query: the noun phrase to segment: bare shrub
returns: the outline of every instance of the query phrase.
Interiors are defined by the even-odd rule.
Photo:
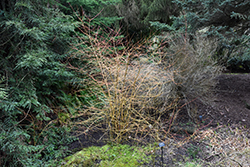
[[[96,60],[99,64],[102,76],[102,80],[98,83],[105,87],[104,91],[107,96],[107,105],[105,109],[105,115],[110,132],[111,138],[119,141],[128,136],[137,138],[135,134],[142,136],[149,135],[156,135],[156,139],[160,128],[161,116],[168,115],[170,110],[174,108],[174,103],[170,102],[170,99],[173,82],[173,72],[167,71],[162,68],[156,63],[146,63],[140,60],[128,61],[131,59],[139,57],[143,55],[133,55],[135,52],[130,50],[130,52],[125,52],[122,54],[117,54],[115,58],[111,59],[105,59],[102,54],[96,52]]]
[[[216,84],[215,78],[220,75],[223,68],[222,66],[217,65],[217,61],[212,58],[216,51],[216,41],[203,37],[197,34],[195,39],[191,42],[184,39],[186,38],[177,38],[171,39],[170,45],[171,46],[167,49],[169,53],[172,53],[172,55],[167,54],[165,57],[165,66],[168,66],[175,72],[174,75],[175,88],[172,90],[172,94],[174,94],[187,102],[197,99],[202,102],[206,104],[210,103],[213,98],[213,93],[212,89]],[[197,115],[196,110],[192,110],[187,104],[188,113],[191,118],[193,118]],[[172,65],[174,66],[169,66],[169,61]]]
[[[155,44],[149,40],[127,48],[119,42],[119,33],[114,32],[111,34],[106,34],[107,38],[102,38],[96,34],[86,33],[82,43],[75,47],[77,51],[74,57],[78,57],[82,61],[89,62],[85,65],[86,71],[79,69],[77,70],[88,74],[97,87],[92,91],[103,104],[98,107],[92,105],[78,115],[89,115],[88,119],[77,123],[89,126],[85,132],[98,123],[105,123],[111,141],[120,142],[128,139],[141,140],[148,135],[156,140],[160,140],[168,135],[169,130],[179,111],[178,102],[181,99],[185,99],[187,103],[195,98],[199,99],[206,102],[209,96],[210,89],[215,83],[213,79],[220,73],[221,69],[211,58],[214,52],[214,50],[209,40],[198,37],[196,42],[192,44],[180,38],[176,40],[169,39],[170,47],[166,49],[164,54],[159,46],[157,49]],[[195,113],[188,110],[189,117],[195,117]],[[119,48],[115,45],[120,43]],[[86,46],[81,49],[81,45]]]
[[[111,74],[117,74],[114,79],[110,82],[110,90],[115,92],[117,88],[120,91],[125,92],[125,96],[129,98],[135,98],[137,102],[137,106],[141,108],[149,108],[149,106],[158,106],[163,103],[168,104],[171,95],[170,93],[172,89],[172,85],[173,73],[169,71],[168,72],[161,68],[156,64],[142,64],[138,65],[127,65],[120,67],[114,66],[109,69]],[[108,77],[110,76],[105,76]]]

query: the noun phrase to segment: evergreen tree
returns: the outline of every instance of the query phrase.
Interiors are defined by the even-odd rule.
[[[150,27],[149,21],[157,21],[161,23],[170,24],[171,26],[172,22],[171,16],[173,15],[178,16],[179,14],[179,9],[177,5],[171,2],[173,1],[170,0],[122,0],[122,3],[116,6],[119,16],[124,17],[123,21],[127,28],[129,34],[138,38],[140,38],[150,33],[150,31],[154,31]]]
[[[73,40],[74,30],[78,23],[71,17],[60,12],[57,7],[58,3],[56,1],[24,0],[17,0],[13,1],[1,1],[0,6],[0,52],[0,75],[2,79],[0,94],[0,147],[1,165],[6,166],[45,166],[53,163],[55,159],[63,155],[64,153],[62,145],[69,141],[66,137],[65,132],[65,128],[55,126],[55,122],[50,119],[58,114],[55,108],[60,106],[64,99],[60,98],[64,95],[63,91],[68,87],[70,80],[74,79],[75,75],[71,71],[67,70],[64,63],[69,59],[70,44]]]
[[[61,0],[61,4],[60,7],[63,12],[67,14],[69,14],[73,16],[80,16],[74,18],[78,21],[80,17],[81,21],[91,22],[91,26],[98,26],[105,27],[117,26],[114,28],[119,28],[118,22],[121,18],[117,16],[117,13],[115,9],[115,5],[120,3],[121,0]]]
[[[231,28],[235,29],[239,35],[243,35],[246,30],[249,29],[249,20],[250,12],[249,10],[250,6],[250,2],[247,0],[216,0],[212,1],[208,0],[204,1],[198,0],[193,1],[185,0],[177,0],[173,1],[176,2],[184,11],[188,12],[189,18],[190,23],[192,23],[192,29],[195,30],[205,27],[211,26],[218,27],[225,27],[225,31],[227,31]]]
[[[221,63],[230,68],[238,68],[244,71],[245,70],[250,71],[250,47],[250,9],[250,0],[204,0],[173,0],[181,8],[184,13],[181,17],[175,18],[175,22],[172,30],[176,31],[178,29],[186,30],[193,35],[196,31],[204,32],[207,36],[219,38],[220,42],[220,46],[217,48],[218,50],[216,57],[219,63]],[[186,22],[188,26],[186,28]]]

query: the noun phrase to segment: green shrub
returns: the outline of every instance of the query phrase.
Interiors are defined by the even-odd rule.
[[[70,49],[69,44],[73,40],[72,35],[77,24],[70,16],[65,15],[56,8],[53,7],[54,3],[35,0],[27,1],[4,1],[1,3],[0,38],[1,44],[0,48],[1,52],[0,63],[0,75],[5,77],[1,89],[0,112],[0,125],[1,129],[0,134],[0,160],[1,166],[46,166],[53,165],[56,158],[63,156],[67,153],[66,148],[61,146],[73,139],[68,138],[68,127],[58,127],[57,120],[57,113],[55,108],[59,108],[66,99],[61,100],[62,93],[69,84],[72,79],[77,77],[72,71],[68,70],[63,62],[67,62],[68,58],[68,53]],[[52,8],[47,8],[48,4]]]
[[[248,63],[249,61],[249,50],[250,52],[249,44],[250,38],[249,33],[249,29],[250,11],[249,13],[250,2],[246,0],[242,1],[236,0],[219,0],[212,2],[212,4],[210,0],[198,0],[194,1],[184,0],[173,0],[183,11],[182,15],[179,17],[174,17],[174,23],[169,30],[173,31],[180,30],[187,33],[192,36],[198,31],[202,32],[206,36],[211,38],[215,38],[218,40],[217,51],[214,56],[218,63],[232,70],[237,69],[249,71]]]

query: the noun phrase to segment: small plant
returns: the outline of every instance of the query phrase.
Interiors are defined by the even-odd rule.
[[[202,166],[198,164],[193,162],[188,162],[182,165],[185,167],[200,167]]]
[[[187,150],[189,154],[190,158],[196,159],[196,157],[200,151],[200,148],[196,146],[190,145],[192,146],[187,149]]]

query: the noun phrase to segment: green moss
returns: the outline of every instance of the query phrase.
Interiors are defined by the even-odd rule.
[[[187,163],[183,165],[186,167],[202,167],[200,165],[194,162],[187,162]]]
[[[153,159],[152,158],[149,154],[149,156],[146,155],[151,152],[152,147],[151,146],[145,147],[138,147],[126,145],[122,145],[121,144],[117,145],[106,145],[102,147],[98,147],[94,146],[88,148],[84,148],[84,149],[76,153],[75,154],[65,158],[63,167],[76,166],[80,166],[84,167],[95,166],[107,167],[111,166],[115,167],[124,166],[124,167],[129,166],[139,166],[143,164],[144,163],[148,162]]]

